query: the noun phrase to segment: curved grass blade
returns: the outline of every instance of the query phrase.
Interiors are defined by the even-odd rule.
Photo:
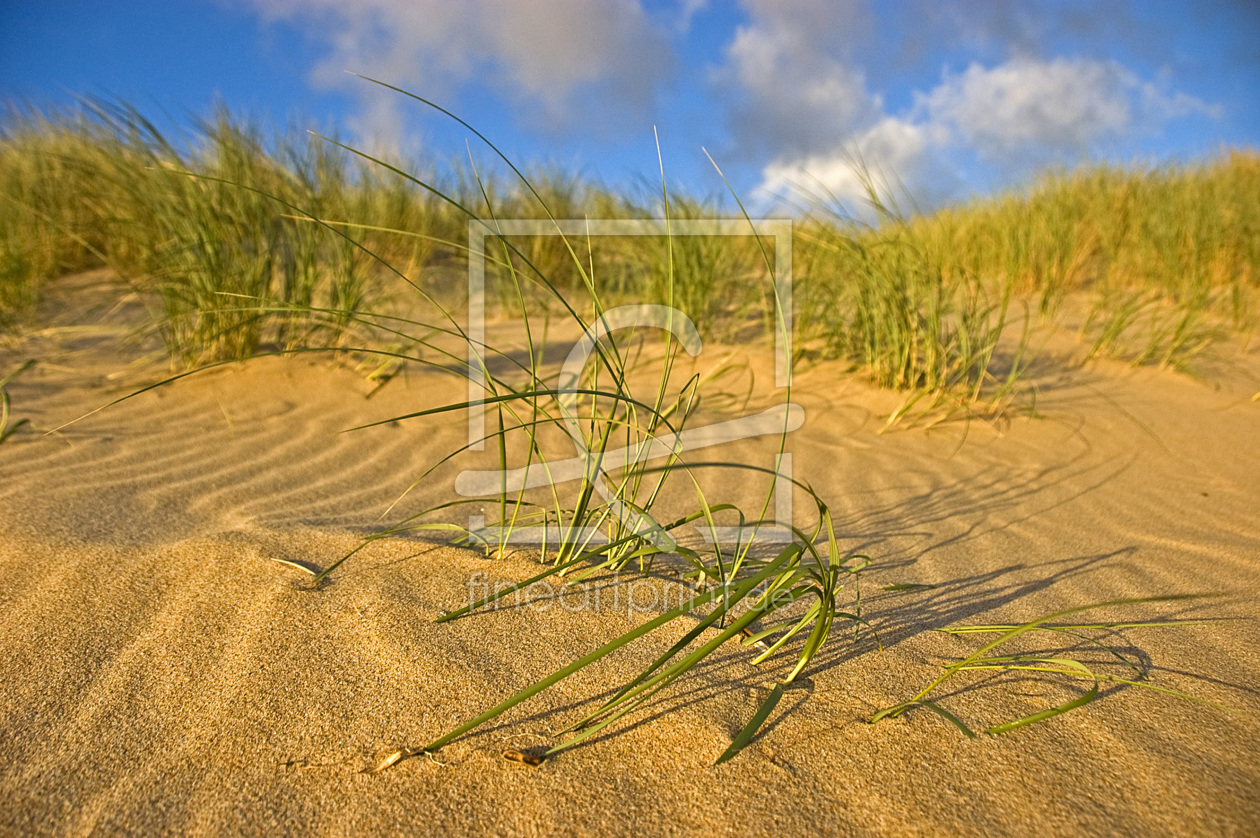
[[[1016,720],[993,726],[985,730],[986,734],[997,735],[1011,731],[1027,725],[1046,720],[1086,705],[1098,698],[1100,694],[1100,684],[1096,681],[1086,693],[1062,704],[1037,712]]]
[[[729,640],[740,635],[744,629],[762,614],[762,610],[755,608],[743,614],[717,636],[648,681],[639,685],[620,699],[621,707],[611,709],[605,717],[583,728],[569,739],[550,749],[548,755],[554,754],[572,747],[589,738],[640,706],[679,677],[689,671],[703,659]]]
[[[781,699],[784,693],[784,685],[777,682],[770,693],[747,724],[734,739],[731,745],[714,763],[714,767],[730,760],[749,744]]]
[[[704,618],[669,649],[635,678],[622,687],[614,696],[598,709],[565,730],[575,730],[583,728],[612,710],[645,688],[644,682],[716,622],[727,614],[732,606],[740,602],[761,583],[777,573],[784,564],[789,563],[799,555],[799,550],[793,545],[787,548],[760,572],[731,590],[728,586],[715,587],[711,592],[721,596],[722,605]]]
[[[922,707],[940,716],[955,727],[966,736],[971,739],[977,738],[977,734],[956,716],[935,702],[928,700],[921,700],[916,702],[909,702],[898,707],[897,715],[914,706]],[[872,723],[883,716],[878,715],[872,718]]]
[[[696,608],[716,600],[720,595],[721,591],[713,591],[693,598],[684,604],[649,621],[592,651],[559,670],[529,686],[444,735],[425,745],[424,750],[430,752],[436,751],[456,738],[470,731],[600,659]]]
[[[1081,634],[1087,629],[1105,630],[1186,624],[1182,622],[1151,621],[1057,625],[1050,622],[1066,615],[1109,607],[1146,603],[1188,600],[1214,596],[1210,594],[1181,595],[1123,599],[1063,610],[1023,624],[949,627],[941,630],[951,634],[996,633],[1000,635],[963,659],[947,665],[941,675],[908,701],[882,709],[872,716],[871,722],[900,715],[913,707],[934,705],[925,697],[952,676],[965,671],[1027,671],[1048,673],[1095,681],[1093,687],[1083,695],[1064,703],[1013,721],[986,728],[985,733],[997,734],[1054,717],[1086,705],[1099,697],[1101,681],[1136,686],[1209,704],[1201,699],[1141,681],[1134,681],[1095,671],[1082,662],[1073,658],[1026,654],[992,656],[987,653],[1018,636],[1034,631],[1062,633],[1108,652],[1131,669],[1135,668],[1133,663],[1105,643]],[[966,732],[958,720],[938,706],[930,707]]]

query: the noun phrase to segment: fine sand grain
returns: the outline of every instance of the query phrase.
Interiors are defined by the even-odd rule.
[[[128,401],[46,436],[23,429],[0,450],[0,834],[346,834],[1065,835],[1098,834],[1247,835],[1260,831],[1260,513],[1259,358],[1242,352],[1200,382],[1169,372],[1097,365],[1042,377],[1037,419],[1017,418],[1001,429],[978,423],[878,433],[880,396],[828,365],[803,372],[795,399],[807,409],[806,425],[790,439],[796,470],[832,506],[843,548],[871,555],[864,609],[879,636],[838,631],[753,744],[727,765],[712,767],[783,668],[752,668],[747,650],[729,649],[609,733],[533,768],[502,756],[556,743],[554,732],[687,630],[676,624],[430,756],[407,758],[379,774],[363,773],[398,748],[420,745],[655,613],[677,585],[662,577],[638,586],[633,609],[610,593],[545,600],[436,625],[433,618],[467,602],[469,585],[525,579],[539,567],[523,554],[500,560],[418,539],[381,540],[347,563],[321,592],[302,591],[303,565],[322,568],[355,546],[420,471],[464,441],[462,421],[414,423],[338,435],[345,428],[459,398],[455,380],[411,370],[378,392],[350,369],[297,358],[260,360],[187,379]],[[950,624],[1024,621],[1058,609],[1119,598],[1218,592],[1221,598],[1108,610],[1105,619],[1217,618],[1207,625],[1129,631],[1116,642],[1142,662],[1154,683],[1235,708],[1234,713],[1138,689],[1114,689],[1085,709],[999,737],[969,739],[927,711],[872,726],[864,723],[876,709],[905,699],[978,642],[929,631]],[[41,362],[10,386],[14,412],[40,430],[58,426],[162,374],[149,345],[119,342],[135,312],[93,305],[97,274],[54,285],[46,328],[0,349],[0,371],[33,356]],[[947,687],[942,704],[979,729],[1076,695],[1053,681],[971,681]],[[414,490],[414,509],[451,497],[451,471]],[[896,582],[935,587],[881,593]]]

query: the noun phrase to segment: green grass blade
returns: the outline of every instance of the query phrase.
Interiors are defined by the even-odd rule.
[[[1049,719],[1086,705],[1098,698],[1100,693],[1100,684],[1096,681],[1093,686],[1085,693],[1069,701],[1016,720],[996,725],[985,730],[986,734],[997,735],[1011,731],[1021,727]]]
[[[920,706],[938,715],[953,725],[966,736],[971,739],[978,738],[976,733],[972,730],[956,716],[935,702],[926,700],[923,700],[903,706],[902,712],[912,706]]]
[[[694,609],[717,599],[721,592],[713,591],[693,598],[684,604],[649,621],[590,652],[561,669],[525,688],[446,734],[425,745],[424,751],[434,752],[454,739],[472,730],[585,667]]]
[[[728,761],[734,757],[745,747],[750,743],[781,699],[784,693],[784,685],[777,682],[770,693],[747,724],[737,735],[728,749],[714,763],[715,767]]]
[[[732,607],[744,599],[759,585],[779,572],[784,565],[793,562],[799,555],[799,546],[793,544],[783,550],[778,556],[758,573],[734,587],[724,586],[712,589],[711,593],[719,597],[722,604],[699,622],[668,650],[632,680],[628,682],[611,698],[597,710],[567,729],[572,730],[584,727],[594,720],[599,718],[644,689],[649,678],[716,622],[726,616]]]

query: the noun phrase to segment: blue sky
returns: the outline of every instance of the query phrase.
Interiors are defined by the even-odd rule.
[[[1228,147],[1260,147],[1260,4],[1243,0],[1073,2],[808,0],[357,0],[0,0],[0,97],[46,106],[71,102],[75,94],[109,94],[125,99],[151,115],[186,123],[221,100],[235,112],[339,134],[367,147],[395,149],[423,160],[447,161],[464,156],[467,131],[397,94],[351,76],[347,70],[381,78],[439,102],[477,126],[519,163],[548,163],[621,185],[659,180],[653,128],[657,127],[670,184],[698,194],[720,194],[725,188],[700,148],[707,148],[743,196],[766,208],[773,196],[803,190],[846,198],[857,194],[854,155],[902,184],[927,207],[1018,183],[1038,168],[1100,159],[1121,163],[1196,159]],[[478,165],[490,165],[490,152],[473,144]]]

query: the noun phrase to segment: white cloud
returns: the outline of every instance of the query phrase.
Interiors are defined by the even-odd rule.
[[[1142,85],[1134,74],[1113,61],[1056,58],[1050,61],[1017,59],[989,69],[974,63],[960,75],[946,77],[942,84],[921,99],[920,106],[930,121],[948,126],[960,139],[989,160],[1004,160],[1047,151],[1086,152],[1096,140],[1128,134],[1143,111],[1153,112],[1170,103]]]
[[[1162,79],[1158,82],[1145,82],[1141,84],[1139,113],[1150,130],[1159,130],[1163,122],[1198,115],[1206,116],[1211,119],[1222,119],[1226,111],[1221,105],[1208,103],[1200,99],[1181,92],[1169,92],[1167,81]]]
[[[988,157],[1001,158],[1013,149],[1032,145],[1083,148],[1101,135],[1122,133],[1130,127],[1132,119],[1129,90],[1135,83],[1134,77],[1114,62],[1053,60],[1049,62],[1018,59],[990,69],[974,63],[960,75],[949,77],[922,100],[930,119],[950,125],[962,139]]]
[[[734,92],[732,124],[736,142],[747,152],[768,151],[806,155],[831,147],[838,137],[878,121],[883,109],[881,99],[868,91],[863,69],[843,59],[844,45],[859,31],[870,25],[868,10],[862,2],[837,3],[830,0],[750,0],[745,4],[749,17],[748,25],[740,26],[726,49],[725,64],[714,74],[718,86]]]
[[[667,34],[651,21],[637,0],[534,0],[528,4],[512,0],[357,0],[249,0],[264,20],[291,22],[327,44],[328,54],[311,70],[311,81],[320,87],[348,89],[361,98],[360,133],[387,137],[404,123],[399,110],[405,103],[345,74],[347,70],[378,78],[435,99],[450,99],[462,84],[484,84],[508,101],[537,129],[558,133],[570,128],[592,108],[602,120],[622,114],[624,119],[641,122],[673,60]]]
[[[1169,93],[1164,84],[1144,80],[1114,61],[1057,58],[1048,61],[1016,58],[989,69],[974,63],[959,75],[946,74],[940,84],[928,92],[915,94],[915,105],[901,116],[884,116],[871,125],[836,134],[829,147],[803,154],[785,154],[763,169],[761,191],[780,195],[794,187],[807,193],[811,183],[840,198],[859,203],[866,193],[854,158],[875,173],[905,186],[906,190],[929,206],[947,198],[963,182],[950,160],[973,155],[1005,175],[1018,175],[1043,162],[1080,160],[1107,141],[1156,132],[1171,120],[1197,114],[1220,116],[1220,109],[1183,93]]]
[[[904,211],[914,208],[905,204],[908,198],[930,205],[951,197],[959,186],[957,176],[952,173],[941,153],[946,138],[939,126],[915,123],[894,117],[886,117],[849,142],[826,151],[799,158],[781,159],[765,167],[758,191],[762,197],[773,197],[838,204],[861,217],[867,217],[868,187],[875,187],[879,199],[887,204],[890,200]]]

